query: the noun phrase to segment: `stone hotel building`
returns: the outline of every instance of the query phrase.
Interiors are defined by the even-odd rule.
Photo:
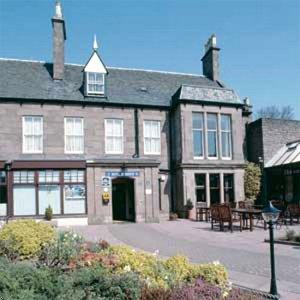
[[[214,35],[207,41],[202,62],[204,75],[198,75],[107,67],[100,56],[95,39],[92,52],[85,65],[65,64],[64,59],[64,46],[66,39],[66,27],[60,3],[57,2],[52,20],[53,36],[53,63],[0,58],[0,216],[13,218],[24,217],[44,218],[46,207],[51,206],[59,225],[111,223],[115,220],[125,220],[137,222],[156,222],[168,218],[170,211],[184,213],[188,198],[196,205],[208,205],[216,203],[241,201],[244,197],[243,180],[245,160],[244,154],[245,126],[251,114],[250,105],[245,101],[241,101],[234,90],[225,86],[219,79],[219,49]]]

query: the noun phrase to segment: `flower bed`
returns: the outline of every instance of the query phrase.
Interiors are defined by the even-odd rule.
[[[74,300],[81,299],[107,299],[176,300],[183,299],[192,300],[201,299],[205,300],[216,299],[263,299],[248,292],[232,288],[228,278],[228,273],[224,266],[217,262],[205,264],[192,264],[185,256],[177,255],[165,260],[158,257],[157,252],[153,254],[135,250],[127,246],[110,246],[106,241],[101,241],[97,244],[85,243],[83,239],[75,233],[69,232],[56,232],[41,242],[35,244],[34,251],[25,256],[10,254],[6,244],[0,244],[0,252],[3,256],[0,260],[0,294],[6,299],[70,299]],[[10,241],[10,228],[16,226],[12,223],[0,230],[0,235]],[[20,248],[18,243],[24,244],[24,240],[15,240],[13,251]],[[21,224],[18,220],[17,227],[26,226],[34,227],[31,222]]]

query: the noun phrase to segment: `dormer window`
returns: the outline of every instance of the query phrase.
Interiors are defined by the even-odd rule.
[[[108,72],[105,66],[98,53],[97,48],[98,50],[98,45],[95,36],[93,47],[93,52],[90,58],[84,68],[84,78],[85,84],[84,82],[85,90],[85,96],[101,96],[101,97],[105,96],[106,88],[105,89],[106,78],[105,78],[108,73]]]
[[[87,93],[90,94],[97,94],[102,95],[104,94],[105,80],[105,74],[98,73],[94,72],[87,72]]]

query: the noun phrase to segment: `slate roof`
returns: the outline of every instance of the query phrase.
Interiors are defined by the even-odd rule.
[[[272,158],[272,159],[267,162],[266,166],[267,168],[289,164],[298,163],[300,162],[300,140],[288,143],[281,148]]]
[[[64,101],[66,102],[71,101],[103,103],[110,103],[120,105],[139,105],[163,107],[170,107],[172,97],[179,88],[183,85],[196,86],[198,93],[202,89],[202,96],[209,98],[209,91],[217,90],[218,99],[224,101],[238,102],[238,98],[234,99],[226,96],[228,93],[228,89],[223,89],[220,84],[200,75],[196,75],[154,71],[114,68],[107,68],[109,73],[107,76],[106,87],[106,97],[85,97],[83,83],[83,65],[77,65],[65,64],[64,81],[54,81],[52,78],[52,64],[43,62],[15,60],[7,59],[0,59],[0,98],[25,100]]]

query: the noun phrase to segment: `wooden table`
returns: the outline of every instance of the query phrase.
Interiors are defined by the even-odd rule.
[[[253,219],[254,215],[260,215],[262,212],[262,210],[253,208],[236,208],[232,209],[232,212],[240,214],[244,221],[246,219],[246,215],[249,216],[250,224],[250,231],[253,231]],[[247,227],[243,229],[248,229]]]
[[[196,207],[196,220],[199,221],[203,221],[203,214],[205,217],[205,221],[208,222],[209,220],[210,214],[209,216],[210,212],[210,208],[208,207]]]

